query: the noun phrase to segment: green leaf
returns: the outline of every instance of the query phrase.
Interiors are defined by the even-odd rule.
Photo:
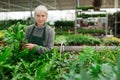
[[[117,75],[117,80],[120,80],[120,56],[117,61],[118,70]]]
[[[12,50],[8,47],[7,47],[4,52],[0,55],[0,62],[5,62],[9,55],[10,55],[11,51]]]

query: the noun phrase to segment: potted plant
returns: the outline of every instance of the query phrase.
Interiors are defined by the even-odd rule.
[[[93,3],[94,10],[100,10],[100,8],[102,4],[102,0],[93,0],[92,5]]]
[[[80,9],[85,11],[86,10],[93,9],[93,6],[77,6],[76,9]]]

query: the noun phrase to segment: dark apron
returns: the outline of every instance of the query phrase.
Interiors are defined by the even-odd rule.
[[[34,26],[30,34],[30,36],[28,40],[29,43],[37,44],[38,45],[43,46],[43,42],[45,41],[45,36],[46,36],[45,34],[46,30],[45,32],[46,28],[45,26],[44,28],[43,35],[41,37],[35,36],[33,34],[35,27],[36,26]]]

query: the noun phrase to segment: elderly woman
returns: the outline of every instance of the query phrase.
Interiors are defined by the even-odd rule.
[[[27,41],[28,39],[28,44],[26,44],[27,49],[31,50],[34,49],[35,49],[37,54],[40,54],[44,52],[45,51],[50,51],[54,46],[54,31],[51,27],[46,24],[47,19],[48,15],[48,10],[45,6],[41,5],[39,6],[36,8],[35,8],[34,12],[35,24],[28,26],[28,28],[26,30],[25,34]]]

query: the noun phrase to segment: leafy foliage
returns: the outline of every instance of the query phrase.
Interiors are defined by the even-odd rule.
[[[119,55],[120,50],[119,46],[114,50],[112,50],[105,48],[102,50],[95,50],[94,48],[88,47],[82,49],[81,52],[75,53],[77,52],[69,52],[59,53],[57,49],[55,48],[49,52],[46,52],[42,54],[34,54],[34,50],[30,51],[29,51],[25,48],[21,51],[19,50],[20,42],[24,40],[23,37],[24,32],[23,32],[25,27],[23,28],[20,26],[22,25],[18,25],[11,29],[10,28],[11,34],[9,31],[5,33],[9,34],[5,36],[10,39],[4,39],[10,44],[6,45],[8,46],[0,47],[0,80],[119,80],[120,78],[120,65],[120,53]],[[91,37],[87,36],[87,38],[83,37],[85,41],[88,37],[88,39],[91,39]],[[73,34],[72,36],[71,34],[71,41],[73,37],[74,38]],[[79,35],[75,35],[75,37],[79,37]],[[16,29],[16,27],[21,27],[21,28]],[[17,36],[14,35],[16,34]]]
[[[56,27],[62,27],[60,26],[71,28],[69,27],[74,27],[74,21],[56,21],[54,25]]]
[[[120,39],[112,36],[113,37],[104,37],[102,38],[103,44],[108,45],[114,45],[119,46],[120,44]]]
[[[99,45],[101,42],[99,38],[96,38],[92,36],[88,35],[78,34],[79,35],[74,35],[60,36],[56,36],[55,43],[57,43],[61,42],[68,45]],[[58,40],[59,40],[59,41],[58,42]]]

